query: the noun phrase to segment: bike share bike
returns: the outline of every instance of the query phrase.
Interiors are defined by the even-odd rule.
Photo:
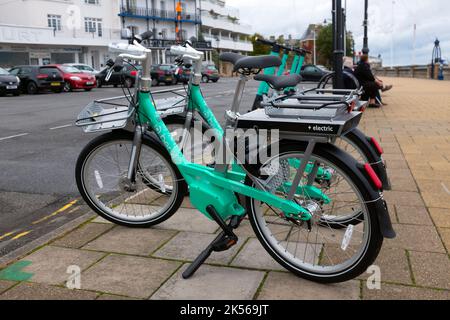
[[[76,177],[80,193],[91,208],[100,215],[114,222],[140,225],[144,219],[147,226],[156,225],[170,218],[181,205],[188,189],[192,205],[201,213],[218,224],[222,231],[183,274],[185,278],[191,277],[213,252],[225,251],[234,246],[239,240],[234,231],[248,217],[257,237],[267,251],[278,263],[298,276],[322,283],[332,283],[350,280],[365,272],[378,256],[384,237],[391,238],[395,236],[381,189],[381,183],[370,165],[361,165],[353,158],[330,143],[338,137],[357,126],[363,114],[349,110],[349,101],[342,102],[342,109],[347,110],[331,119],[302,119],[271,116],[261,109],[242,116],[238,113],[240,105],[239,101],[249,77],[258,73],[263,69],[281,66],[281,58],[272,56],[246,57],[234,60],[234,71],[241,74],[231,110],[227,112],[227,131],[251,128],[257,132],[267,129],[280,128],[278,141],[267,141],[266,150],[279,150],[262,161],[258,155],[255,163],[246,157],[242,162],[234,152],[229,162],[221,163],[217,161],[211,166],[196,164],[187,160],[157,110],[151,92],[151,51],[139,44],[150,35],[145,34],[139,37],[130,37],[129,45],[113,44],[109,47],[116,52],[121,52],[112,69],[119,70],[125,59],[142,62],[142,74],[138,75],[135,94],[130,96],[128,109],[111,101],[93,102],[80,115],[76,125],[84,127],[86,132],[110,131],[92,141],[82,152],[77,163]],[[170,48],[172,53],[178,55],[183,63],[193,65],[194,74],[189,83],[187,106],[202,113],[224,150],[235,150],[227,145],[237,136],[228,137],[206,104],[200,89],[203,54],[186,44]],[[361,217],[346,225],[339,221],[346,216]],[[325,127],[332,129],[318,133],[313,127]],[[332,175],[327,179],[324,169]]]
[[[316,90],[312,90],[298,91],[293,88],[282,88],[284,93],[271,99],[268,99],[270,87],[267,82],[260,83],[253,107],[253,110],[269,105],[281,108],[295,108],[297,103],[291,103],[297,98],[299,103],[306,102],[310,104],[312,99],[329,100],[330,102],[337,101],[341,98],[345,99],[345,95],[357,95],[359,99],[364,94],[357,79],[351,74],[344,71],[344,74],[354,81],[355,89],[343,90],[328,90],[329,82],[332,81],[334,74],[326,75],[321,80]],[[385,162],[382,156],[384,152],[379,142],[373,137],[368,137],[361,131],[357,128],[356,128],[337,140],[336,145],[353,155],[358,161],[370,164],[382,181],[384,190],[391,190],[391,184],[388,175]],[[271,46],[272,50],[270,54],[276,56],[280,55],[281,50],[283,50],[283,61],[287,60],[289,52],[294,52],[294,57],[290,74],[300,75],[306,54],[311,53],[306,50],[279,44],[275,42],[262,39],[256,39],[262,44]],[[275,81],[275,68],[270,68],[264,71],[265,78],[269,81]],[[357,101],[356,109],[364,111],[366,103]],[[284,72],[285,64],[283,64],[278,71],[277,76],[281,76]],[[312,93],[316,97],[311,97]]]

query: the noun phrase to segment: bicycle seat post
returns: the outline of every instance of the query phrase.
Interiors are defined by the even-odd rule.
[[[241,101],[242,99],[243,93],[245,89],[246,83],[248,80],[248,76],[244,74],[240,74],[240,76],[236,89],[231,109],[232,110],[228,110],[226,114],[226,127],[228,128],[232,127],[233,129],[235,125],[235,123],[239,115]]]

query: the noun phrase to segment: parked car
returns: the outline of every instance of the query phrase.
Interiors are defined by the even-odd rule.
[[[163,64],[159,65],[153,65],[151,69],[151,76],[153,81],[152,85],[157,86],[161,84],[161,83],[165,83],[167,85],[172,85],[177,83],[177,79],[175,75],[176,71],[176,66],[167,64]]]
[[[12,94],[16,96],[20,95],[20,91],[19,87],[20,83],[20,79],[18,77],[11,74],[6,70],[2,68],[0,68],[0,96],[3,96],[7,94]]]
[[[192,69],[184,66],[182,67],[178,67],[176,74],[177,80],[177,82],[181,82],[185,84],[187,84],[189,81],[192,73]]]
[[[106,77],[110,69],[106,68],[96,75],[97,83],[97,87],[100,88],[104,86],[111,85],[117,87],[123,84],[128,88],[132,88],[136,81],[136,77],[137,73],[136,69],[126,63],[123,67],[122,71],[118,72],[113,72],[109,81],[106,83]],[[136,68],[141,69],[141,67],[139,66]]]
[[[62,74],[65,82],[64,89],[65,92],[69,92],[80,89],[81,90],[90,91],[97,86],[96,80],[95,76],[90,74],[81,72],[80,70],[76,68],[71,66],[61,65],[48,65],[51,67],[56,67]]]
[[[204,66],[202,70],[202,81],[205,83],[209,83],[207,82],[211,81],[215,83],[219,81],[220,77],[220,75],[218,69],[213,65],[206,65],[208,66]]]
[[[52,66],[34,66],[26,65],[24,66],[19,66],[13,67],[10,71],[11,74],[17,76],[20,80],[20,84],[19,88],[24,92],[31,94],[36,94],[44,90],[50,90],[56,93],[61,93],[64,88],[64,81],[63,77],[61,73],[56,67]]]
[[[90,66],[85,64],[73,63],[69,63],[67,64],[63,64],[65,65],[74,67],[78,69],[82,72],[84,73],[88,73],[94,75],[96,75],[101,71],[97,70],[96,70]]]
[[[301,71],[301,75],[303,79],[303,81],[307,81],[316,82],[320,81],[323,77],[331,72],[323,66],[317,65],[306,65],[302,67]]]

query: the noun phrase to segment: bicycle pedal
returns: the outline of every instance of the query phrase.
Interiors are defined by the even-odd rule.
[[[236,236],[231,237],[225,236],[223,238],[218,240],[217,242],[213,244],[213,251],[216,252],[221,252],[226,251],[230,249],[235,246],[238,242],[238,237]]]

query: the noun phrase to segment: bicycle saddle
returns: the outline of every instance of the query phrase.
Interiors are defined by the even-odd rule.
[[[277,67],[282,64],[280,57],[267,55],[268,56],[259,56],[253,57],[245,56],[235,53],[222,53],[220,56],[220,60],[224,62],[228,62],[234,65],[234,72],[238,72],[240,70],[259,70],[272,67]]]
[[[297,74],[294,74],[282,76],[268,75],[260,74],[253,77],[257,81],[264,81],[271,85],[275,90],[282,90],[286,88],[293,87],[297,86],[302,80],[301,76]]]

